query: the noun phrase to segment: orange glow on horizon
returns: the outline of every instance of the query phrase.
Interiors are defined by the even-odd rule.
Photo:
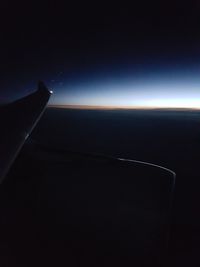
[[[200,110],[200,107],[169,107],[151,106],[109,106],[91,105],[48,105],[49,108],[55,108],[70,109],[74,109],[93,110],[114,110],[118,109],[127,110],[152,110],[156,109],[163,110]]]

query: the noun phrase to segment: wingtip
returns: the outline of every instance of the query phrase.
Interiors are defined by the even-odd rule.
[[[38,84],[38,90],[41,91],[48,91],[51,95],[53,92],[53,91],[48,89],[44,83],[43,81],[39,81]]]

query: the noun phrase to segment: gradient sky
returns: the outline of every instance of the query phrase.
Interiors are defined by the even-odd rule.
[[[82,1],[76,2],[42,2],[38,5],[34,2],[25,1],[13,3],[6,2],[2,4],[0,18],[1,35],[0,52],[1,59],[0,64],[0,102],[10,101],[35,91],[38,80],[42,80],[55,92],[49,104],[74,105],[91,105],[141,107],[200,107],[200,37],[199,33],[200,23],[200,5],[198,1],[188,3],[177,0],[169,1],[138,1],[129,7],[122,2],[118,3],[104,3],[100,4]]]
[[[159,67],[155,64],[151,66],[146,65],[140,66],[140,69],[133,65],[113,71],[108,68],[98,72],[90,71],[89,74],[81,77],[77,75],[77,79],[70,81],[65,77],[68,73],[60,72],[56,79],[50,80],[49,84],[54,91],[54,95],[51,100],[50,104],[61,105],[89,105],[104,106],[127,107],[144,107],[189,108],[200,108],[200,64],[192,64],[188,65],[176,66],[171,66],[167,69],[165,64]]]

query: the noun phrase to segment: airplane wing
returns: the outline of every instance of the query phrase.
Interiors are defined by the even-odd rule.
[[[170,215],[175,179],[175,173],[162,167],[129,159],[108,157],[103,155],[73,152],[59,149],[48,141],[49,128],[45,127],[46,145],[29,139],[17,157],[17,154],[44,110],[51,93],[40,82],[38,91],[1,109],[0,118],[3,126],[0,135],[0,177],[2,181],[6,174],[7,179],[0,187],[0,239],[1,255],[0,266],[16,266],[19,262],[27,266],[33,265],[42,266],[44,262],[50,265],[53,261],[58,265],[64,262],[66,266],[96,266],[96,264],[106,266],[162,266],[166,259],[169,235]],[[16,157],[16,159],[9,171],[9,168]]]
[[[2,182],[24,143],[37,123],[44,111],[49,99],[52,92],[47,89],[43,82],[39,82],[37,91],[25,97],[14,102],[1,107],[0,110],[0,119],[1,123],[0,140],[0,184]]]

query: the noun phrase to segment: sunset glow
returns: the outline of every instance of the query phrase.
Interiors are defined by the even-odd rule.
[[[143,80],[137,81],[128,77],[126,80],[120,81],[111,80],[108,82],[99,82],[97,81],[86,84],[83,83],[71,85],[63,85],[63,88],[59,88],[59,95],[55,94],[50,104],[62,107],[79,108],[111,109],[116,108],[134,109],[168,108],[177,108],[200,109],[200,79],[196,77],[192,79],[187,77],[172,80],[159,78],[150,80],[144,77]]]

